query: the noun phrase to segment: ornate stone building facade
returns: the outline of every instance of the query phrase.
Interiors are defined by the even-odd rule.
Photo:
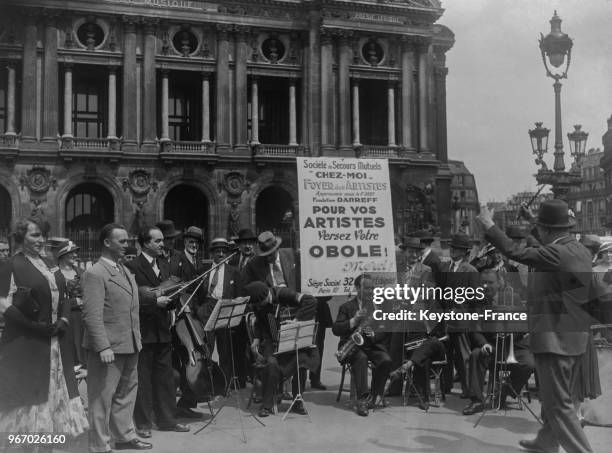
[[[445,54],[455,42],[451,30],[435,23],[444,13],[438,0],[387,0],[383,1],[301,0],[199,1],[193,0],[6,0],[0,6],[0,211],[0,230],[9,228],[10,222],[39,208],[49,217],[54,234],[73,236],[95,230],[108,221],[117,221],[131,227],[171,217],[180,229],[192,224],[205,228],[207,238],[235,233],[238,228],[274,229],[289,240],[298,214],[295,156],[335,156],[388,158],[392,180],[396,230],[400,234],[432,223],[447,237],[451,229],[451,198],[446,136]]]

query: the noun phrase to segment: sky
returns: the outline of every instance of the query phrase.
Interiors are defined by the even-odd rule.
[[[451,159],[463,160],[475,177],[480,202],[503,201],[516,192],[536,189],[535,174],[538,168],[534,162],[528,132],[538,120],[550,129],[548,152],[543,158],[552,169],[554,142],[554,102],[553,79],[546,77],[538,42],[541,33],[547,35],[550,31],[550,21],[555,9],[562,20],[561,29],[574,40],[567,80],[562,80],[561,102],[562,122],[566,169],[571,161],[567,133],[573,131],[573,124],[579,124],[589,134],[586,147],[603,149],[601,137],[607,129],[607,120],[612,114],[612,0],[443,0],[444,14],[438,22],[447,26],[455,33],[456,44],[447,54],[448,77],[447,82],[448,152]]]

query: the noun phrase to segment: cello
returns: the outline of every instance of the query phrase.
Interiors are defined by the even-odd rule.
[[[195,318],[191,312],[182,309],[175,326],[177,336],[187,350],[188,356],[188,362],[185,366],[186,379],[188,384],[199,402],[208,401],[218,395],[225,395],[227,387],[227,379],[218,363],[212,360],[212,352],[206,339],[203,323]],[[184,302],[180,300],[183,307],[190,301],[191,296]]]

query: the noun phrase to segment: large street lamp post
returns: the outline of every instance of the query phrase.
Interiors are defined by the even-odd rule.
[[[533,153],[537,157],[535,161],[540,167],[536,176],[537,184],[550,184],[555,198],[565,199],[571,187],[580,185],[581,180],[580,167],[581,160],[585,153],[586,142],[588,134],[581,130],[581,125],[576,125],[574,131],[567,134],[570,144],[570,151],[575,160],[575,164],[569,171],[565,171],[561,118],[561,103],[560,99],[561,87],[560,79],[566,78],[571,59],[572,39],[566,34],[561,31],[561,21],[556,12],[550,22],[552,31],[546,36],[541,35],[540,48],[543,62],[548,76],[554,79],[555,105],[555,130],[554,159],[553,170],[548,169],[542,157],[547,151],[549,129],[542,127],[542,122],[536,122],[536,127],[529,131]]]

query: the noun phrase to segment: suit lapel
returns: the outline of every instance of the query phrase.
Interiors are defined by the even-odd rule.
[[[147,279],[152,286],[157,286],[159,283],[159,278],[155,274],[151,265],[145,257],[141,254],[138,258],[140,261],[140,266]],[[161,266],[160,269],[160,275],[162,275],[161,272]]]
[[[105,269],[106,269],[110,276],[109,280],[111,281],[123,289],[131,295],[133,294],[134,290],[132,285],[128,278],[122,275],[116,268],[112,266],[104,260],[100,260],[100,262]]]

